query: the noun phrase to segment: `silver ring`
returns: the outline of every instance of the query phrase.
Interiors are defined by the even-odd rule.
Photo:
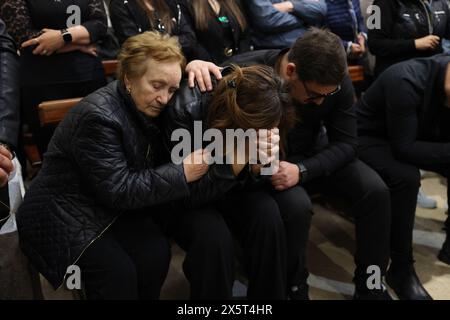
[[[48,51],[47,50],[43,50],[43,54],[46,55]]]

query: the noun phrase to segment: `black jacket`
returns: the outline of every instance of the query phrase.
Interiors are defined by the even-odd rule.
[[[162,126],[166,148],[170,153],[180,141],[176,140],[172,141],[172,134],[177,129],[185,130],[192,138],[196,138],[204,133],[207,128],[205,123],[208,108],[212,96],[212,92],[202,93],[197,86],[192,89],[188,86],[186,78],[180,83],[180,88],[171,99],[163,114],[164,122]],[[248,183],[248,178],[253,178],[252,183],[257,184],[259,180],[252,175],[248,174],[248,167],[241,172],[236,178],[230,165],[222,164],[212,164],[207,174],[200,180],[196,183],[191,185],[191,194],[190,198],[184,200],[185,207],[196,207],[210,203],[220,199],[230,190],[241,188]],[[191,138],[190,145],[190,152],[200,148],[205,148],[210,142],[204,142],[198,147]],[[202,124],[202,130],[197,132],[194,125],[195,121]],[[217,80],[213,79],[214,84]]]
[[[213,19],[209,22],[207,31],[197,30],[195,22],[195,15],[189,1],[185,0],[176,1],[180,4],[183,13],[192,29],[195,33],[196,38],[194,41],[195,47],[194,54],[194,58],[212,62],[220,64],[230,57],[225,54],[225,50],[233,55],[240,54],[251,50],[248,28],[242,31],[235,17],[228,15],[230,28],[224,29],[218,19]],[[239,0],[236,1],[244,14],[244,9]],[[232,49],[232,53],[227,50]]]
[[[450,55],[438,55],[430,58],[418,58],[403,62],[389,68],[380,76],[364,94],[356,109],[358,120],[358,132],[360,136],[372,136],[386,139],[391,145],[395,156],[404,161],[418,165],[450,164],[450,143],[435,143],[440,141],[440,131],[448,127],[450,123],[441,123],[441,115],[445,109],[444,104],[445,93],[444,88],[445,74],[447,66],[450,61]]]
[[[428,9],[422,0],[375,0],[374,5],[380,6],[381,18],[380,16],[381,29],[369,29],[368,38],[368,45],[371,52],[376,58],[375,74],[379,74],[388,67],[393,64],[413,58],[426,57],[434,55],[442,52],[442,48],[440,45],[436,50],[418,51],[415,47],[414,40],[429,35],[434,35],[448,39],[450,35],[450,11],[446,0],[430,0],[430,5]]]
[[[354,101],[354,89],[350,78],[347,74],[342,82],[340,91],[336,94],[325,99],[321,106],[296,104],[296,109],[299,121],[295,127],[288,133],[287,152],[287,161],[294,163],[302,163],[306,168],[308,172],[302,179],[303,184],[315,178],[328,175],[352,161],[356,157],[357,139],[356,118],[353,107]],[[227,62],[241,65],[262,64],[275,67],[278,60],[288,49],[281,50],[258,50],[234,57]]]
[[[19,130],[19,66],[16,47],[14,42],[10,36],[6,33],[5,26],[2,20],[0,18],[0,142],[5,143],[14,148],[17,146],[17,141]]]
[[[68,266],[76,263],[85,249],[103,233],[115,220],[121,214],[134,210],[145,210],[152,214],[152,206],[181,199],[189,196],[189,188],[186,182],[182,165],[168,164],[168,158],[164,150],[159,126],[139,112],[123,86],[116,81],[86,97],[76,106],[69,113],[57,128],[45,155],[42,168],[26,193],[24,201],[18,210],[17,219],[21,247],[38,271],[44,275],[55,288],[61,285]]]
[[[110,18],[116,35],[121,45],[127,39],[132,36],[147,31],[153,30],[146,12],[142,9],[136,0],[112,0],[109,7],[110,13]],[[193,55],[193,51],[195,48],[195,35],[188,22],[181,12],[181,7],[173,0],[168,0],[166,3],[171,11],[173,18],[175,21],[173,28],[172,35],[177,36],[184,52],[189,61]]]

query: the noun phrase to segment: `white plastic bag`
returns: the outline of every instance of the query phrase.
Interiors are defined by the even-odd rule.
[[[13,173],[9,177],[8,185],[10,205],[10,215],[7,221],[3,225],[0,230],[0,235],[17,231],[17,227],[15,218],[15,214],[17,210],[23,199],[25,191],[22,175],[22,170],[20,164],[16,157],[14,160],[14,169]]]

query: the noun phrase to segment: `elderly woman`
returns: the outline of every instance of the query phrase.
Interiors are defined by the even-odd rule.
[[[207,164],[190,164],[187,160],[178,165],[170,163],[161,144],[158,117],[171,97],[178,88],[185,62],[181,49],[176,39],[156,33],[147,32],[128,39],[124,44],[118,60],[118,80],[90,95],[73,108],[56,130],[44,159],[42,169],[33,181],[17,214],[17,219],[22,249],[36,268],[56,288],[63,285],[67,268],[72,265],[79,265],[88,299],[136,299],[157,298],[167,273],[170,257],[169,244],[164,233],[164,225],[171,209],[171,202],[189,196],[190,183],[200,178],[208,169]]]

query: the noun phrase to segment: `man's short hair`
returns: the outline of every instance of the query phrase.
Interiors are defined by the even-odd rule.
[[[300,38],[298,38],[288,53],[288,60],[296,65],[296,71],[299,78],[304,81],[314,81],[322,85],[339,85],[347,72],[347,57],[340,38],[328,30],[316,28],[311,28]]]

